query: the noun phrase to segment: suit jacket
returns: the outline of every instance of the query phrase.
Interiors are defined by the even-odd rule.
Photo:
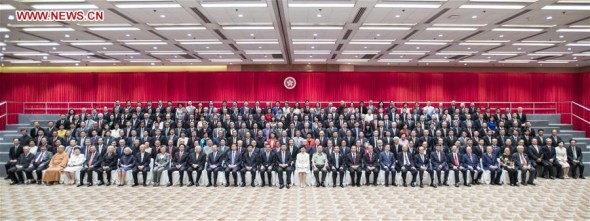
[[[225,159],[225,167],[230,166],[228,165],[235,165],[239,166],[241,163],[241,152],[236,150],[234,154],[233,151],[229,150],[230,151],[227,151]],[[232,163],[233,161],[233,164]]]
[[[525,152],[530,158],[531,159],[536,162],[538,158],[544,159],[543,154],[544,154],[543,147],[539,145],[537,145],[537,149],[535,149],[535,147],[531,145],[531,146],[528,147]]]
[[[370,167],[368,166],[374,167],[378,167],[379,165],[379,155],[376,153],[372,153],[372,158],[370,154],[371,153],[366,153],[368,154],[364,154],[363,159],[363,163],[365,168]]]
[[[582,162],[583,156],[581,148],[577,146],[574,146],[576,154],[576,158],[574,159],[573,152],[574,154],[574,149],[573,151],[572,146],[570,146],[565,149],[567,149],[567,153],[568,161],[571,163],[573,160],[578,160],[581,164]]]
[[[357,166],[362,167],[362,153],[361,155],[358,151],[355,155],[354,161],[351,151],[346,156],[346,163],[348,168],[351,168],[351,166]]]
[[[430,168],[430,159],[427,154],[424,154],[423,156],[423,160],[420,154],[418,154],[414,156],[415,162],[415,167],[419,168],[423,166],[427,166],[425,167]]]
[[[97,152],[96,151],[93,158],[92,155],[92,153],[90,153],[87,155],[86,156],[86,161],[85,161],[83,166],[86,167],[88,167],[88,163],[92,160],[92,164],[91,163],[90,167],[95,168],[99,168],[101,165],[101,157],[99,153]],[[92,157],[92,159],[90,158]]]
[[[524,166],[524,162],[522,162],[520,155],[521,154],[517,152],[513,154],[512,155],[512,159],[515,163],[516,168],[520,170],[522,170],[523,166]],[[537,165],[535,164],[533,160],[532,162],[526,153],[523,153],[524,160],[526,161],[527,165],[533,166],[533,167]]]
[[[442,164],[443,169],[447,169],[448,167],[447,156],[442,150],[440,153],[440,158],[436,151],[435,151],[430,154],[430,161],[432,165],[432,169],[434,170],[438,168],[440,164],[441,166]]]
[[[285,151],[285,157],[283,160],[283,155],[281,150],[280,150],[276,152],[276,163],[278,167],[278,164],[286,164],[291,165],[293,161],[293,159],[291,153],[289,151]]]
[[[396,160],[395,153],[391,151],[388,152],[384,151],[380,153],[380,165],[382,169],[385,168],[390,168],[396,164]]]
[[[48,162],[50,161],[53,156],[53,153],[49,151],[45,151],[45,152],[44,156],[43,153],[40,151],[38,151],[36,157],[35,155],[35,159],[33,162],[34,166],[38,166],[37,167],[41,166],[45,167],[48,166]],[[36,162],[37,157],[40,157],[42,158],[39,158],[39,162]]]
[[[103,167],[107,166],[111,168],[111,169],[115,169],[117,165],[118,155],[114,152],[110,155],[110,157],[108,153],[103,154],[103,156],[101,162],[101,167]]]
[[[149,166],[151,162],[151,154],[147,152],[144,153],[144,157],[142,161],[141,156],[141,152],[137,152],[135,156],[136,158],[135,163],[136,161],[136,169],[138,165],[139,166],[144,166],[144,170],[146,167],[149,172]]]
[[[449,167],[457,166],[458,167],[462,165],[461,163],[462,161],[462,154],[457,151],[457,158],[459,159],[456,159],[458,163],[458,165],[455,164],[454,152],[449,153],[448,157],[448,163]]]
[[[468,168],[466,167],[470,166],[474,168],[478,168],[479,166],[479,162],[480,162],[478,157],[476,154],[472,153],[471,156],[471,158],[469,154],[464,154],[463,156],[462,163],[463,167]]]
[[[197,159],[197,154],[196,152],[192,152],[191,154],[190,152],[190,157],[188,163],[189,165],[187,166],[192,167],[194,163],[195,164],[199,166],[196,168],[204,169],[207,158],[205,153],[203,152],[199,153],[199,155]]]
[[[337,158],[335,153],[332,153],[328,158],[329,168],[336,167],[337,170],[345,168],[346,163],[345,162],[345,154],[341,152],[340,152]],[[338,165],[336,165],[336,161],[338,161]]]
[[[259,154],[258,159],[259,164],[265,167],[272,166],[274,166],[274,164],[276,161],[275,157],[276,158],[277,157],[275,152],[271,151],[270,151],[268,155],[268,157],[266,152],[263,152]]]
[[[241,158],[241,166],[244,168],[248,166],[249,167],[255,168],[256,167],[258,163],[258,159],[257,152],[253,150],[252,151],[251,155],[249,154],[251,153],[246,150],[242,155]]]
[[[207,159],[207,163],[209,166],[213,166],[220,167],[222,164],[223,159],[223,155],[222,153],[218,151],[219,152],[212,152],[209,154],[208,155]]]
[[[179,151],[175,153],[174,154],[171,162],[172,164],[172,166],[180,165],[182,169],[183,168],[186,167],[187,161],[188,163],[189,152],[186,151],[182,152],[182,155],[180,155],[180,151]]]
[[[482,162],[484,170],[490,170],[490,166],[494,166],[499,167],[499,163],[497,159],[497,155],[496,155],[493,153],[492,153],[490,158],[490,155],[488,153],[484,153],[482,156]]]
[[[404,166],[406,162],[404,160],[406,154],[407,158],[407,163],[409,168],[405,168],[408,169],[412,168],[410,167],[415,167],[414,155],[409,152],[410,151],[405,152],[401,151],[403,152],[399,152],[397,156],[397,168],[399,169]]]
[[[28,154],[22,153],[19,157],[17,161],[16,165],[22,165],[24,169],[25,168],[28,168],[35,159],[35,155],[29,152]]]
[[[19,147],[13,146],[9,149],[9,160],[18,160],[18,159],[23,152],[23,146],[21,145],[17,146]]]

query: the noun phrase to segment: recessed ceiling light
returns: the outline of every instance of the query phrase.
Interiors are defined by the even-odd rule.
[[[208,49],[211,47],[207,46],[204,48]]]
[[[90,27],[89,30],[94,31],[136,31],[140,30],[139,28],[135,27]]]
[[[412,45],[445,45],[448,43],[444,42],[406,42],[403,44]]]
[[[439,34],[438,37],[443,37],[443,34]]]
[[[400,18],[402,16],[398,15],[395,15],[396,18]]]
[[[262,47],[263,46],[258,46],[258,49],[261,49]]]
[[[95,5],[91,4],[35,4],[30,6],[34,9],[41,10],[58,10],[77,9],[95,9],[99,8]]]
[[[256,7],[267,7],[267,4],[265,3],[201,3],[201,6],[205,8],[242,8],[251,7],[249,8]]]
[[[547,5],[542,8],[544,10],[584,10],[589,11],[590,9],[590,5],[586,4],[574,5],[570,4],[564,5],[559,4],[555,4],[553,5]]]
[[[160,17],[161,18],[165,18],[167,16],[165,14],[161,14]]]
[[[14,20],[15,16],[14,18],[14,15],[9,15],[8,18],[10,20]]]
[[[157,46],[154,46],[153,49],[156,50],[158,49]]]
[[[256,34],[253,33],[251,33],[250,36],[252,37]]]
[[[315,16],[319,18],[323,16],[321,14],[317,14],[317,15]]]
[[[313,49],[316,47],[314,46],[309,47],[312,49]]]
[[[130,37],[130,34],[127,34],[124,36],[129,37]]]
[[[9,36],[10,35],[6,34],[5,33],[4,38],[9,38]]]
[[[187,37],[188,35],[189,37],[193,35],[191,33],[187,33]]]
[[[61,27],[63,28],[23,28],[22,30],[26,32],[42,32],[65,31],[73,31],[75,30],[71,28],[67,28]]]
[[[566,28],[562,28],[564,29],[559,29],[555,32],[590,32],[590,29],[576,29]]]
[[[477,30],[477,28],[459,27],[428,27],[430,28],[426,28],[426,30],[433,31],[473,31]]]
[[[505,36],[503,35],[499,35],[500,38],[503,38]]]
[[[274,26],[223,26],[221,27],[225,30],[270,30],[274,29]]]
[[[179,8],[183,7],[179,4],[173,3],[147,3],[143,2],[145,3],[127,3],[115,4],[116,7],[124,9],[140,9],[145,8],[149,9],[166,8]]]
[[[56,50],[56,47],[52,47],[52,50]]]
[[[377,8],[429,8],[431,9],[438,8],[442,5],[441,4],[423,3],[425,4],[413,3],[379,3],[374,6]]]
[[[550,20],[554,17],[550,16],[547,16],[546,19],[548,20]]]
[[[113,45],[113,43],[109,42],[72,42],[71,45],[76,46],[94,46],[109,45]]]
[[[245,16],[242,14],[238,14],[238,18],[239,17],[241,18]]]
[[[478,16],[477,15],[473,15],[472,18],[472,19],[476,19]]]
[[[345,7],[354,7],[354,3],[290,3],[289,2],[288,7],[292,8],[299,7],[323,8],[324,7],[328,8]]]
[[[493,28],[492,31],[503,31],[520,32],[539,32],[544,30],[540,28]]]
[[[32,42],[28,43],[17,43],[18,46],[59,46],[59,44],[55,42]]]
[[[316,26],[291,26],[291,30],[340,30],[344,28],[341,26],[325,26],[320,25]]]
[[[517,50],[522,50],[522,48],[517,48]]]
[[[459,7],[459,8],[466,9],[521,9],[525,7],[527,5],[523,5],[505,4],[464,4]]]
[[[204,30],[207,28],[203,26],[167,26],[165,27],[156,27],[153,29],[158,30]]]
[[[367,25],[365,25],[358,28],[361,30],[410,30],[411,28],[411,27],[387,26],[368,25]]]
[[[559,38],[564,38],[564,36],[562,35],[560,35]]]

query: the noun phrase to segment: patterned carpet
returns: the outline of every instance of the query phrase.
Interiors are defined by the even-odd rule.
[[[23,185],[19,186],[9,186],[7,181],[1,182],[0,220],[517,220],[590,220],[590,180],[547,180],[539,179],[536,186],[519,187],[482,185],[474,187],[413,188],[409,187],[371,187],[321,188],[309,187],[304,189],[297,187],[280,190],[276,187],[228,187],[141,187],[92,186],[92,187]]]

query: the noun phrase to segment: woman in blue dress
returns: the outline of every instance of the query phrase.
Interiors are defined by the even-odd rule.
[[[132,151],[129,147],[125,147],[124,151],[124,155],[120,158],[119,163],[119,167],[118,171],[119,175],[119,185],[117,186],[124,186],[126,173],[127,171],[132,170],[135,165],[135,159],[133,155],[132,156]]]

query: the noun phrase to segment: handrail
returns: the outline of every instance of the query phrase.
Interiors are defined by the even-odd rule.
[[[586,111],[590,111],[590,108],[584,106],[580,104],[573,101],[572,102],[572,103],[579,107],[580,107],[586,110]]]
[[[574,116],[579,119],[588,124],[590,124],[590,121],[588,121],[581,117],[577,115],[572,113],[572,116]]]
[[[2,129],[6,128],[6,125],[8,125],[8,118],[9,114],[8,109],[8,101],[2,101],[4,102],[0,102],[0,107],[3,106],[5,106],[4,110],[4,114],[2,115],[0,115],[0,119],[3,118],[7,118],[4,120],[4,124],[2,128]]]

